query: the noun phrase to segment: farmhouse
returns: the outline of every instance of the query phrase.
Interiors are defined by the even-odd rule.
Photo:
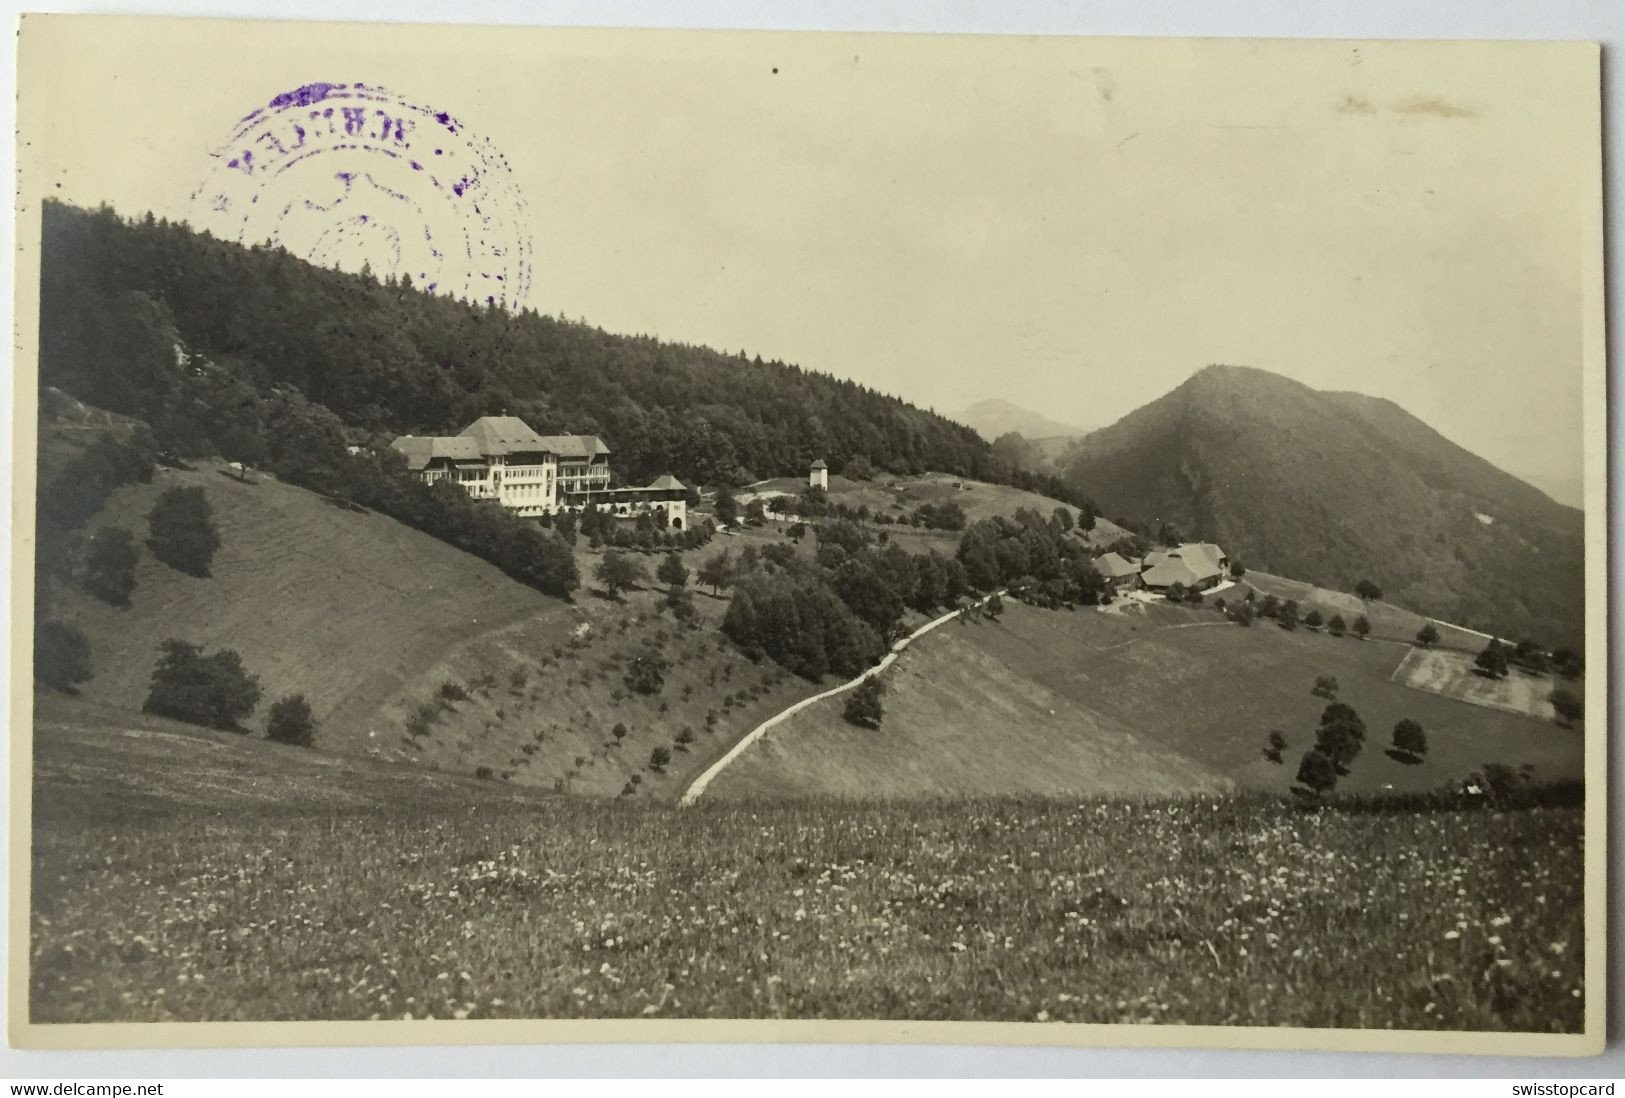
[[[668,475],[646,487],[611,489],[610,448],[595,435],[540,435],[514,415],[480,417],[454,436],[401,436],[391,446],[405,457],[409,469],[430,484],[443,480],[455,482],[473,498],[493,500],[523,516],[542,516],[565,510],[582,511],[589,502],[609,506],[613,514],[630,515],[659,509],[680,527],[686,516],[685,487]]]
[[[1147,553],[1138,580],[1147,589],[1156,593],[1164,593],[1176,582],[1188,589],[1205,590],[1218,585],[1223,579],[1230,562],[1221,549],[1213,543],[1184,543],[1172,549]]]
[[[1125,557],[1115,552],[1108,552],[1094,559],[1094,567],[1115,592],[1139,586],[1142,561]]]

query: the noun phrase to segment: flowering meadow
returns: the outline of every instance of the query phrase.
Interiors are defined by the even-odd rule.
[[[202,817],[181,812],[128,823],[70,815],[41,820],[34,836],[31,1012],[34,1022],[545,1017],[748,1017],[1009,1020],[1570,1031],[1583,1027],[1582,812],[1572,805],[1518,808],[1354,803],[1317,810],[1262,796],[1131,801],[1003,800],[866,805],[834,803],[702,804],[689,810],[539,797],[533,802],[315,815],[284,809]]]

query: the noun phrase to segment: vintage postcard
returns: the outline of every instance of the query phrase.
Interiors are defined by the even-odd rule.
[[[1587,43],[1170,40],[588,30],[25,16],[20,45],[10,1040],[31,1047],[784,1040],[1209,1046],[1585,1054],[1603,1043],[1606,507],[1599,48]]]

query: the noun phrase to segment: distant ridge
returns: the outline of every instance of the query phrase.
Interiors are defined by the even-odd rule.
[[[1187,537],[1216,541],[1248,565],[1347,591],[1366,577],[1382,586],[1388,599],[1427,614],[1513,637],[1529,636],[1549,644],[1578,644],[1584,631],[1582,514],[1448,440],[1391,401],[1348,392],[1322,392],[1263,370],[1210,365],[1171,392],[1072,445],[1064,460],[1064,477],[1096,498],[1105,514],[1156,524],[1171,522]]]
[[[999,398],[980,400],[951,418],[972,428],[990,443],[1008,432],[1015,432],[1030,440],[1080,437],[1087,433],[1084,429],[1051,419],[1039,413]]]

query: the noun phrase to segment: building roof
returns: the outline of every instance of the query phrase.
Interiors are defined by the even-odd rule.
[[[606,456],[612,451],[597,435],[550,435],[538,436],[542,449],[557,456],[574,460],[589,460],[598,456]]]
[[[828,467],[824,460],[822,458],[814,460],[810,468],[814,470],[821,469],[827,469]]]
[[[1141,572],[1141,562],[1123,556],[1115,552],[1109,552],[1093,560],[1096,570],[1107,579],[1115,579]]]
[[[1170,550],[1148,553],[1145,559],[1142,580],[1147,586],[1164,587],[1176,582],[1186,585],[1205,581],[1223,573],[1221,561],[1225,558],[1221,548],[1211,543],[1187,543]]]
[[[541,452],[576,460],[588,460],[609,454],[610,450],[600,437],[592,435],[539,435],[517,416],[486,416],[476,420],[455,436],[401,436],[391,446],[407,456],[409,468],[422,469],[432,460],[439,458],[474,460],[489,456]]]
[[[686,485],[670,474],[663,474],[646,487],[650,490],[670,490],[687,491]]]
[[[476,439],[459,436],[414,436],[408,435],[395,439],[391,446],[405,457],[409,469],[422,470],[433,460],[446,459],[457,461],[477,461],[482,457]]]

